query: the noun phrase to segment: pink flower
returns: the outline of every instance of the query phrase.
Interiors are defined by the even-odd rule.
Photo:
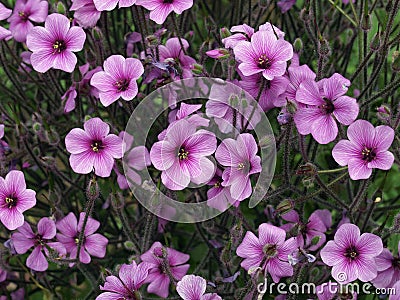
[[[105,281],[104,286],[100,286],[100,290],[105,291],[98,296],[96,300],[126,299],[140,299],[140,296],[136,297],[139,289],[143,284],[148,275],[149,270],[152,265],[144,262],[137,264],[134,260],[131,265],[124,264],[120,267],[119,272],[119,277],[115,276],[107,276]]]
[[[388,150],[392,143],[394,138],[394,131],[391,127],[383,125],[374,128],[372,124],[364,120],[358,120],[348,127],[347,133],[349,140],[342,140],[337,143],[333,149],[332,152],[333,157],[338,164],[342,166],[348,165],[349,174],[351,179],[356,180],[369,178],[372,173],[372,169],[376,168],[384,170],[389,170],[393,164],[394,160],[394,156]]]
[[[331,227],[332,222],[332,218],[330,212],[326,209],[322,210],[317,210],[312,213],[306,223],[302,223],[299,216],[297,212],[293,210],[287,213],[282,215],[283,219],[290,222],[279,227],[283,229],[287,232],[289,232],[295,229],[295,234],[297,233],[298,246],[302,248],[305,246],[308,246],[308,250],[312,251],[316,250],[324,244],[326,240],[325,232]],[[305,242],[303,236],[306,236],[306,240]]]
[[[268,80],[272,80],[277,76],[281,76],[286,72],[287,61],[291,59],[293,55],[293,49],[290,43],[287,42],[282,39],[278,39],[272,31],[263,30],[255,33],[251,38],[251,42],[244,41],[239,43],[234,49],[235,56],[239,63],[238,69],[246,76],[248,76],[260,73]]]
[[[163,265],[167,266],[173,277],[177,280],[181,280],[187,272],[189,268],[189,264],[184,264],[189,260],[190,256],[168,247],[163,247],[160,242],[155,242],[148,251],[141,255],[141,261],[151,264],[150,272],[145,282],[150,283],[147,289],[148,293],[153,293],[163,298],[167,298],[169,293],[170,277],[163,270]]]
[[[114,159],[120,159],[123,155],[123,150],[122,139],[113,134],[109,134],[110,126],[98,118],[92,118],[84,123],[84,130],[77,128],[72,129],[66,136],[65,141],[67,151],[71,153],[70,160],[71,166],[75,173],[84,174],[88,174],[94,169],[95,174],[101,177],[109,177],[114,164]]]
[[[35,206],[36,204],[36,192],[30,189],[26,189],[26,184],[24,175],[21,171],[13,170],[8,173],[4,179],[0,176],[0,220],[7,229],[13,230],[23,225],[24,221],[23,212]]]
[[[72,0],[72,6],[70,7],[70,11],[75,11],[74,16],[74,17],[79,25],[84,28],[92,27],[96,26],[96,25],[100,18],[101,14],[102,13],[98,10],[97,10],[93,0]],[[107,1],[103,1],[104,3]]]
[[[205,294],[207,285],[207,283],[205,279],[199,276],[191,275],[185,275],[177,284],[176,290],[180,297],[184,300],[222,300],[221,297],[214,293],[209,293]]]
[[[185,119],[181,119],[172,123],[168,126],[167,131],[163,140],[155,143],[152,147],[150,153],[150,157],[154,167],[162,172],[161,177],[162,181],[167,188],[174,190],[181,190],[187,187],[191,181],[197,184],[203,183],[209,181],[214,174],[215,168],[214,164],[206,157],[214,153],[216,148],[217,142],[214,133],[201,129],[196,132],[196,126]]]
[[[216,49],[207,51],[206,54],[208,56],[212,58],[217,59],[225,58],[229,57],[230,54],[228,50],[221,48],[220,49]]]
[[[193,0],[137,0],[136,5],[142,6],[151,11],[150,14],[150,19],[154,21],[158,24],[163,24],[170,13],[174,12],[181,15],[183,11],[188,9],[193,6]]]
[[[79,224],[74,214],[71,211],[68,215],[56,223],[57,230],[61,233],[57,233],[57,240],[65,246],[67,253],[69,253],[71,259],[76,259],[85,264],[90,263],[91,259],[90,255],[95,257],[102,258],[105,256],[108,239],[102,235],[94,232],[100,227],[100,222],[90,217],[88,218],[84,233],[84,239],[81,243],[79,258],[77,255],[79,239],[80,233],[82,229],[85,213],[81,211],[79,218]]]
[[[61,98],[63,103],[64,103],[64,113],[68,113],[75,109],[75,104],[76,106],[75,100],[77,96],[76,85],[74,82],[71,86]]]
[[[19,42],[26,42],[27,35],[34,26],[31,21],[38,23],[40,22],[44,22],[48,14],[48,2],[40,0],[17,0],[14,9],[12,16],[7,20],[10,24],[10,30],[15,40]]]
[[[15,249],[18,254],[25,254],[30,248],[34,248],[32,252],[27,258],[26,265],[33,270],[42,272],[48,269],[48,262],[45,256],[49,256],[49,252],[48,247],[49,247],[57,251],[61,255],[66,255],[66,250],[62,244],[58,242],[50,242],[56,235],[56,226],[53,220],[49,218],[41,218],[37,226],[37,235],[33,232],[31,227],[26,221],[22,226],[18,228],[18,232],[14,233],[11,238]]]
[[[11,14],[12,12],[12,10],[5,7],[1,2],[0,4],[0,21],[7,19]],[[10,39],[12,35],[10,31],[1,26],[0,27],[0,41]]]
[[[363,233],[360,237],[360,230],[355,224],[343,224],[337,231],[334,237],[334,241],[329,241],[325,247],[320,252],[322,261],[329,266],[332,266],[332,275],[334,279],[342,284],[348,283],[358,279],[364,282],[372,281],[377,275],[377,265],[375,262],[375,258],[382,252],[383,247],[381,238],[371,233]]]
[[[118,100],[121,96],[124,100],[128,101],[132,100],[138,93],[138,87],[136,81],[143,73],[144,69],[142,64],[138,59],[130,58],[125,59],[122,55],[113,55],[106,59],[103,66],[105,70],[96,73],[92,76],[90,84],[99,90],[100,102],[106,107]]]
[[[329,78],[323,79],[317,83],[309,80],[302,81],[296,94],[296,100],[302,104],[297,111],[294,117],[295,124],[300,134],[304,135],[311,134],[318,143],[322,144],[326,144],[332,141],[336,138],[338,131],[336,120],[340,123],[346,125],[350,125],[357,118],[359,111],[359,107],[355,99],[344,95],[347,92],[350,82],[340,74],[336,73]]]
[[[377,267],[378,273],[376,278],[372,280],[372,282],[376,288],[387,288],[391,287],[398,281],[400,281],[400,260],[399,256],[400,252],[400,241],[398,244],[398,255],[394,256],[392,254],[387,248],[384,248],[382,252],[375,258],[375,260]]]
[[[236,252],[239,257],[245,258],[240,265],[247,271],[254,268],[259,267],[266,273],[270,274],[274,282],[278,282],[283,277],[288,277],[293,275],[293,268],[288,261],[288,255],[295,251],[297,247],[297,242],[295,238],[291,238],[285,241],[286,233],[283,229],[276,227],[270,224],[264,223],[258,227],[259,239],[252,232],[248,231],[245,236],[242,242],[237,248]]]
[[[247,133],[239,135],[236,140],[229,138],[224,140],[220,145],[216,151],[215,156],[218,162],[222,165],[227,167],[222,174],[222,180],[223,178],[222,186],[230,186],[230,193],[233,199],[237,201],[241,201],[249,197],[252,192],[252,188],[250,180],[250,175],[261,172],[261,158],[257,156],[258,148],[253,136]]]
[[[300,84],[304,81],[309,80],[314,81],[316,77],[316,74],[306,65],[305,65],[294,67],[291,65],[288,69],[288,74],[287,76],[289,80],[289,83],[283,96],[284,98],[292,101],[296,101],[296,93],[299,88]]]
[[[39,72],[43,73],[47,71],[51,68],[59,69],[71,73],[74,69],[77,62],[77,58],[73,52],[82,51],[86,36],[82,28],[75,26],[70,27],[70,21],[66,16],[59,14],[51,14],[46,19],[44,27],[35,26],[29,33],[27,37],[27,47],[33,52],[31,56],[31,62],[34,69]]]
[[[93,0],[95,6],[98,11],[105,11],[103,10],[109,11],[113,10],[117,5],[118,3],[119,7],[119,8],[124,7],[129,7],[135,4],[136,0]]]

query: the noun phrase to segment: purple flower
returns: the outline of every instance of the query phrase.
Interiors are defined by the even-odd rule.
[[[77,128],[72,129],[65,138],[66,150],[71,153],[70,160],[71,166],[75,173],[84,174],[88,174],[94,169],[95,174],[101,177],[109,177],[114,164],[114,159],[122,158],[123,154],[123,140],[114,134],[109,134],[110,126],[98,118],[92,118],[84,123],[84,130]]]
[[[56,235],[56,226],[53,220],[49,218],[43,218],[38,222],[37,229],[37,235],[33,232],[31,227],[26,221],[22,226],[18,228],[18,232],[14,233],[11,238],[15,249],[18,254],[25,254],[30,248],[34,248],[32,252],[27,258],[26,265],[33,270],[41,272],[48,269],[48,262],[45,256],[49,256],[49,252],[48,247],[56,250],[61,255],[66,255],[66,250],[62,244],[58,242],[50,242]]]
[[[270,274],[274,282],[278,282],[283,277],[288,277],[293,275],[293,268],[288,261],[288,255],[297,249],[297,243],[296,238],[291,238],[285,241],[286,233],[283,229],[276,227],[270,224],[265,223],[258,226],[259,239],[252,232],[248,231],[245,236],[242,242],[237,248],[236,252],[239,257],[246,258],[242,261],[241,266],[248,271],[251,269],[259,267],[266,273]]]
[[[334,241],[329,241],[325,247],[320,252],[322,261],[329,266],[332,266],[332,275],[334,279],[342,284],[348,283],[358,279],[364,282],[372,281],[377,275],[377,265],[374,259],[383,251],[383,246],[381,238],[371,233],[363,233],[360,237],[360,230],[355,224],[343,224],[337,231],[334,237]]]
[[[188,9],[193,6],[193,0],[137,0],[136,5],[142,6],[151,11],[150,14],[150,19],[154,21],[158,24],[163,24],[170,13],[174,12],[181,15],[183,11]],[[100,1],[102,0],[97,0]]]
[[[230,55],[229,51],[223,48],[219,48],[219,49],[210,50],[206,52],[206,55],[211,58],[217,59],[221,59],[229,57]]]
[[[81,211],[78,223],[75,215],[71,211],[68,215],[56,223],[57,230],[61,233],[57,233],[57,240],[65,246],[67,253],[69,253],[71,259],[76,259],[85,264],[90,263],[91,259],[90,255],[100,258],[104,258],[106,251],[106,247],[108,243],[108,239],[102,235],[94,232],[100,227],[100,222],[90,217],[88,217],[81,245],[79,257],[77,257],[78,246],[80,233],[82,229],[85,213]]]
[[[72,0],[72,6],[70,7],[70,11],[75,11],[74,16],[74,17],[79,25],[84,28],[92,27],[96,26],[97,23],[100,18],[101,14],[102,13],[98,10],[97,10],[93,0]],[[105,2],[107,1],[102,1]]]
[[[85,33],[82,28],[75,26],[70,27],[70,21],[66,16],[59,14],[51,14],[46,18],[45,27],[35,26],[29,33],[27,37],[27,47],[33,52],[31,56],[31,62],[34,69],[39,72],[43,73],[47,71],[51,68],[59,69],[71,73],[74,69],[77,62],[77,56],[72,52],[77,52],[82,50],[86,37]]]
[[[350,82],[340,74],[336,73],[329,78],[323,79],[317,83],[313,81],[308,80],[301,83],[296,94],[296,100],[300,103],[304,105],[299,108],[294,117],[295,124],[300,134],[304,135],[311,134],[318,143],[322,144],[326,144],[332,141],[336,138],[338,131],[336,120],[340,123],[345,125],[349,125],[354,122],[359,112],[359,107],[355,99],[344,95],[347,91]]]
[[[0,4],[0,21],[7,19],[11,14],[12,12],[12,10],[5,7],[1,2]],[[0,26],[0,41],[10,39],[12,36],[11,32],[7,29],[3,28],[5,27]]]
[[[138,59],[130,58],[125,59],[122,55],[112,55],[106,59],[103,66],[104,70],[94,74],[91,79],[91,85],[95,87],[100,91],[99,95],[101,103],[106,107],[116,101],[121,97],[125,100],[128,101],[132,100],[138,93],[138,87],[136,81],[143,73],[144,69],[142,64]]]
[[[206,157],[214,153],[216,148],[217,142],[214,133],[202,129],[196,131],[196,126],[192,124],[185,119],[181,119],[172,123],[168,126],[167,131],[163,140],[155,143],[152,147],[150,153],[151,160],[156,169],[162,171],[161,177],[162,181],[167,188],[174,190],[181,190],[187,187],[191,181],[197,184],[203,183],[209,181],[214,174],[215,168],[214,164]]]
[[[288,10],[292,8],[292,7],[296,2],[296,0],[279,0],[277,4],[280,9],[282,13],[283,14],[287,12]]]
[[[246,76],[248,76],[260,73],[268,80],[272,80],[277,76],[281,76],[286,72],[287,61],[291,59],[293,55],[293,49],[290,43],[282,39],[278,39],[272,31],[263,30],[255,33],[251,38],[251,42],[244,41],[235,46],[234,51],[236,59],[240,62],[238,69]]]
[[[385,247],[382,252],[375,259],[377,267],[378,273],[376,278],[372,280],[372,282],[376,288],[386,288],[391,287],[398,281],[400,281],[400,260],[399,255],[393,256],[390,251]],[[400,252],[400,241],[398,244],[398,255]]]
[[[241,201],[249,197],[252,192],[252,188],[250,180],[250,175],[261,172],[261,158],[257,156],[258,148],[253,136],[251,134],[245,133],[238,136],[236,140],[230,138],[223,140],[223,141],[216,151],[215,156],[218,162],[222,165],[227,167],[222,174],[222,180],[223,178],[222,186],[230,186],[230,193],[233,199],[237,201]]]
[[[295,234],[297,233],[298,246],[302,248],[306,245],[310,251],[316,250],[324,244],[326,240],[325,232],[331,227],[332,221],[331,213],[327,209],[322,210],[317,210],[312,213],[309,218],[307,223],[302,223],[299,214],[293,210],[287,213],[282,215],[282,218],[290,223],[285,224],[280,227],[281,228],[288,232],[295,230]],[[304,234],[306,236],[306,240],[304,243]]]
[[[137,294],[139,289],[143,284],[148,275],[151,265],[145,262],[138,264],[133,261],[131,265],[124,264],[120,267],[119,272],[119,277],[115,276],[107,276],[105,281],[104,286],[100,286],[100,290],[105,291],[96,298],[96,300],[105,300],[118,299],[135,300],[140,298]]]
[[[19,42],[26,42],[27,35],[34,26],[31,21],[39,23],[40,22],[44,22],[48,14],[48,2],[40,0],[17,0],[14,9],[12,16],[7,20],[10,24],[10,30],[15,40]]]
[[[207,185],[212,186],[207,192],[207,204],[211,207],[215,208],[221,211],[225,211],[230,205],[238,206],[240,202],[232,198],[230,191],[230,187],[222,186],[223,179],[222,178],[222,171],[218,168],[212,180],[207,183]]]
[[[222,300],[221,297],[214,293],[209,293],[205,294],[207,285],[207,283],[205,279],[199,276],[191,275],[185,275],[177,284],[176,290],[180,297],[185,300]]]
[[[394,131],[391,127],[383,125],[374,128],[372,124],[364,120],[358,120],[348,127],[347,133],[349,140],[342,140],[337,143],[333,149],[332,152],[333,157],[338,164],[342,166],[348,165],[349,174],[351,179],[356,180],[369,178],[372,173],[372,169],[376,168],[384,170],[389,170],[394,162],[394,156],[388,150],[392,143],[394,138]]]
[[[119,8],[124,7],[129,7],[135,4],[136,0],[93,0],[95,6],[98,11],[105,11],[103,10],[109,11],[113,10],[117,5],[118,3],[119,7]]]
[[[163,298],[167,298],[169,293],[170,278],[165,271],[165,267],[167,267],[172,276],[177,280],[181,280],[187,272],[189,268],[189,264],[184,264],[189,260],[190,256],[168,247],[163,247],[160,242],[155,242],[148,251],[141,255],[141,261],[151,264],[150,272],[145,282],[150,283],[147,289],[148,293],[153,293]]]
[[[24,221],[23,212],[31,208],[36,205],[36,192],[30,189],[26,189],[26,184],[23,172],[15,170],[8,172],[4,180],[1,176],[0,179],[0,220],[7,229],[13,230],[23,225]]]

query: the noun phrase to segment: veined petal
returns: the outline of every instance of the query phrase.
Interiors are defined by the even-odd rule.
[[[356,101],[356,99],[346,96],[342,96],[338,98],[333,102],[334,106],[334,111],[333,113],[336,118],[340,123],[345,125],[349,125],[354,122],[358,115],[359,111],[359,107]]]
[[[384,152],[378,152],[377,155],[374,160],[373,160],[367,164],[367,167],[370,168],[377,168],[383,170],[389,170],[392,166],[394,162],[394,156],[391,152],[387,151],[382,151]]]
[[[342,166],[346,166],[348,164],[349,160],[355,158],[360,157],[362,148],[360,149],[354,144],[348,140],[340,140],[334,147],[332,151],[332,155],[335,160],[338,164]]]
[[[369,168],[367,163],[363,160],[360,158],[353,158],[348,161],[348,167],[350,178],[353,180],[367,179],[371,176],[372,172],[372,168]]]

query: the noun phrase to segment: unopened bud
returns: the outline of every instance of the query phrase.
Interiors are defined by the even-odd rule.
[[[42,128],[42,125],[40,123],[36,122],[34,123],[33,123],[32,127],[34,132],[37,133],[41,132]]]
[[[377,33],[376,33],[371,42],[370,47],[372,51],[377,51],[379,50],[381,45],[380,36],[379,32]]]
[[[92,178],[89,182],[87,187],[86,190],[86,197],[90,200],[95,200],[99,197],[100,191],[99,186],[96,179],[94,178]]]
[[[128,251],[133,251],[135,250],[135,246],[133,242],[128,240],[129,241],[125,241],[124,244],[125,249],[130,250]]]
[[[92,29],[92,34],[95,41],[101,41],[103,39],[103,35],[101,30],[97,26]]]
[[[60,14],[65,15],[67,10],[66,9],[66,8],[62,2],[58,2],[57,5],[57,12]]]
[[[389,107],[387,105],[383,104],[377,108],[377,115],[378,119],[379,119],[385,122],[389,121],[391,116],[391,111]]]
[[[291,114],[295,114],[297,110],[297,105],[294,101],[288,100],[287,103],[286,108],[287,112]]]
[[[60,139],[59,135],[55,129],[53,128],[49,128],[51,129],[45,132],[45,136],[47,141],[50,145],[58,145],[60,141]]]
[[[304,187],[309,188],[315,187],[314,186],[314,178],[312,177],[306,177],[302,179],[302,183]]]
[[[329,44],[329,42],[322,36],[320,36],[318,44],[318,52],[321,56],[325,57],[329,55],[331,51]]]
[[[196,64],[196,62],[193,66],[192,73],[196,75],[202,75],[204,70],[203,66],[199,64]]]
[[[222,48],[220,48],[218,49],[211,50],[206,52],[206,55],[212,58],[217,59],[225,59],[231,56],[229,50]]]
[[[224,27],[220,29],[220,34],[222,39],[226,38],[230,36],[231,36],[231,32],[225,27]]]
[[[301,39],[300,38],[296,38],[293,44],[294,51],[298,53],[302,51],[303,49],[303,43]]]
[[[371,21],[369,13],[367,13],[363,15],[361,25],[361,29],[366,32],[368,32],[371,28],[372,24],[371,26]]]
[[[392,70],[395,72],[400,72],[400,58],[399,51],[394,51],[392,57]]]
[[[311,176],[315,176],[317,173],[317,168],[314,164],[310,163],[306,163],[306,164],[300,166],[296,172],[297,175]]]
[[[151,47],[155,47],[159,45],[159,39],[158,37],[154,35],[150,35],[145,38],[146,41],[150,48]]]
[[[286,199],[282,201],[281,201],[276,208],[276,209],[275,213],[279,215],[283,215],[293,210],[295,205],[294,201],[290,199]]]

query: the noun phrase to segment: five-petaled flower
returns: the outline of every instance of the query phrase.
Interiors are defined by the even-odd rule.
[[[66,16],[55,13],[47,16],[45,23],[45,27],[36,26],[27,34],[27,48],[33,52],[30,59],[33,67],[36,71],[42,73],[47,72],[50,68],[59,69],[69,73],[73,72],[77,62],[77,56],[72,52],[77,52],[82,50],[86,38],[86,34],[81,27],[75,26],[70,27],[70,21]]]

